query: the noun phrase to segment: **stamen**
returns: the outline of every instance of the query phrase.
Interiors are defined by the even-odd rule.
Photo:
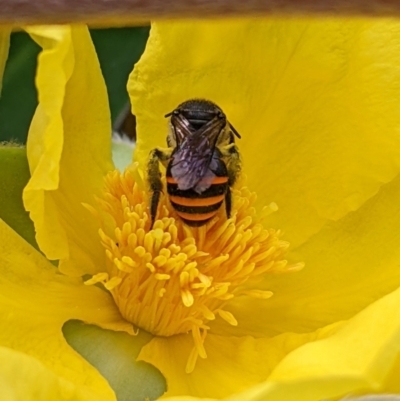
[[[220,309],[218,310],[217,311],[218,315],[228,323],[233,326],[237,326],[238,324],[237,320],[236,320],[232,314],[232,313]]]
[[[104,286],[106,289],[111,291],[112,290],[120,284],[122,280],[122,278],[118,277],[114,277],[104,283]]]
[[[197,361],[198,356],[198,352],[196,347],[193,347],[193,348],[190,354],[189,355],[185,370],[186,374],[187,372],[188,374],[193,372]]]
[[[247,295],[254,298],[263,299],[267,299],[272,297],[273,296],[273,292],[264,290],[266,291],[254,289],[252,290],[251,290],[240,292],[240,295]]]
[[[252,279],[261,275],[297,271],[304,267],[304,263],[288,264],[284,256],[289,244],[281,239],[280,230],[265,229],[260,221],[278,208],[273,202],[258,216],[253,206],[257,196],[246,188],[233,191],[233,209],[231,218],[227,220],[223,206],[209,223],[197,228],[184,225],[174,210],[170,207],[168,198],[162,195],[158,209],[158,217],[151,231],[148,211],[149,195],[144,189],[141,175],[134,164],[122,174],[117,171],[110,172],[106,178],[103,196],[97,200],[98,208],[85,206],[99,221],[99,240],[104,248],[107,264],[103,272],[98,273],[84,283],[90,285],[101,283],[111,293],[122,315],[136,326],[158,336],[171,336],[177,334],[190,333],[194,346],[188,358],[186,372],[193,371],[198,357],[207,358],[204,342],[210,328],[207,323],[218,318],[233,326],[240,324],[232,313],[226,310],[227,302],[238,296],[246,296],[258,299],[263,302],[272,296],[272,292],[257,288],[258,281]]]
[[[91,285],[99,283],[103,283],[107,281],[108,279],[108,273],[106,273],[102,272],[104,273],[99,273],[93,276],[89,279],[84,282],[85,285]]]

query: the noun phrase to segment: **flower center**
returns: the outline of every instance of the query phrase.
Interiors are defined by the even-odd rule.
[[[182,333],[192,333],[194,347],[185,370],[192,371],[198,356],[205,358],[204,340],[209,329],[208,322],[220,317],[233,327],[238,324],[235,318],[225,307],[236,296],[248,296],[264,299],[271,297],[271,292],[257,289],[257,281],[252,279],[268,273],[279,273],[298,270],[304,267],[302,263],[289,266],[284,258],[289,244],[280,239],[280,230],[265,229],[252,205],[257,197],[246,188],[233,191],[233,211],[231,219],[226,219],[224,207],[212,221],[201,227],[190,227],[184,224],[175,213],[165,195],[160,202],[157,219],[149,232],[149,194],[144,188],[136,165],[132,165],[123,174],[116,170],[106,175],[104,195],[98,201],[99,209],[96,214],[101,222],[100,236],[107,258],[105,271],[94,275],[86,284],[102,283],[111,293],[123,317],[138,327],[158,336],[170,336]],[[273,204],[264,210],[264,216],[277,208]]]

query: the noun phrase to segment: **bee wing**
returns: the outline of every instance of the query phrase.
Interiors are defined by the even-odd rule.
[[[190,129],[190,124],[188,120],[180,114],[174,115],[176,114],[172,114],[171,119],[171,126],[175,133],[175,137],[177,144],[177,146],[181,146],[185,140],[188,136],[192,135],[192,131]]]
[[[226,119],[224,118],[214,117],[214,118],[197,131],[196,130],[196,135],[207,138],[209,143],[210,148],[214,149],[216,145],[218,138],[226,124]]]
[[[171,167],[171,173],[173,177],[177,181],[179,189],[184,190],[195,188],[202,192],[210,186],[215,175],[210,167],[216,143],[219,136],[226,124],[226,120],[216,117],[190,136],[187,136],[181,145],[172,156]],[[200,180],[204,180],[203,185],[197,185]]]

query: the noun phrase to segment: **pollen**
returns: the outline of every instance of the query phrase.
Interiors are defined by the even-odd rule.
[[[263,219],[278,208],[273,203],[258,214],[253,206],[257,196],[244,187],[233,190],[233,207],[231,219],[227,219],[223,207],[213,220],[201,227],[189,227],[181,221],[165,196],[161,197],[157,219],[150,231],[149,196],[137,166],[133,163],[123,174],[116,170],[106,175],[103,196],[97,200],[98,208],[89,208],[99,221],[99,238],[104,248],[106,263],[104,269],[85,282],[89,285],[100,283],[110,292],[123,317],[137,327],[158,336],[170,336],[185,333],[193,337],[193,349],[188,358],[186,372],[193,371],[198,357],[207,358],[204,342],[210,329],[209,322],[219,318],[233,327],[241,324],[227,308],[232,299],[242,296],[258,298],[259,302],[266,302],[273,294],[256,286],[260,284],[260,279],[272,274],[296,271],[303,267],[303,263],[289,264],[285,258],[289,244],[281,239],[281,230],[263,228]]]

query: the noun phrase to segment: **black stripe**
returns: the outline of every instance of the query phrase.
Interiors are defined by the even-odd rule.
[[[177,184],[167,183],[167,191],[169,195],[177,196],[187,198],[206,198],[225,194],[227,187],[228,183],[218,184],[213,184],[202,193],[200,194],[192,189],[184,190],[179,190]]]
[[[208,219],[198,221],[190,220],[185,219],[181,218],[182,221],[189,226],[194,227],[199,227],[205,224],[211,220],[212,220],[213,217]]]
[[[199,214],[203,214],[218,210],[221,206],[222,205],[222,201],[218,202],[218,203],[206,206],[188,206],[180,205],[176,203],[171,201],[171,204],[174,208],[176,210],[179,212],[182,212],[195,214],[195,213]]]

